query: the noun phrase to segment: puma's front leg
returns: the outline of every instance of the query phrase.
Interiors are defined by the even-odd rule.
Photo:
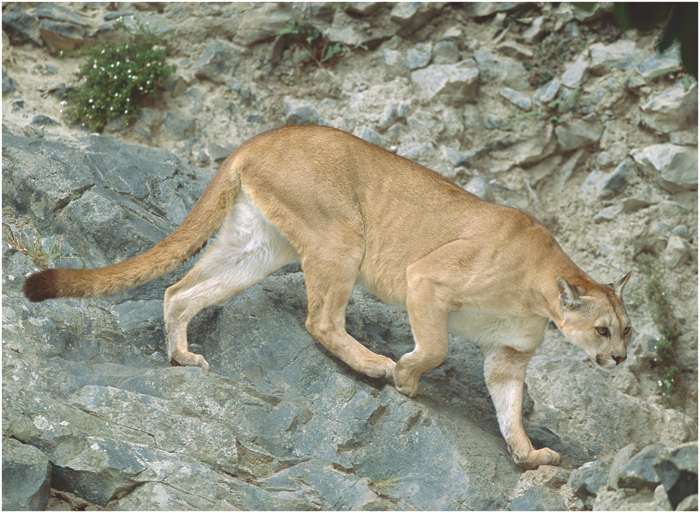
[[[448,352],[448,321],[449,307],[454,291],[439,279],[439,273],[442,269],[441,264],[442,251],[437,250],[407,268],[407,308],[412,331],[415,341],[415,349],[399,359],[393,373],[396,388],[403,394],[413,398],[417,393],[420,376],[442,364]]]
[[[485,374],[486,382],[496,409],[500,429],[507,443],[512,456],[515,463],[527,469],[535,469],[542,465],[559,465],[562,456],[547,447],[536,451],[525,433],[522,422],[522,408],[525,372],[533,352],[520,352],[506,346],[499,346],[491,350],[485,352]]]

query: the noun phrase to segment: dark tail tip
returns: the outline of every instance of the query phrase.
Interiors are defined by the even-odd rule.
[[[57,290],[57,284],[58,272],[54,269],[48,269],[32,275],[25,280],[23,287],[24,294],[29,301],[34,302],[40,302],[49,299],[53,299],[59,297]]]

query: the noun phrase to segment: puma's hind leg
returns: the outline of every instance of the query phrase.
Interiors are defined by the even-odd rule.
[[[372,352],[348,334],[345,328],[345,314],[359,270],[363,254],[350,248],[339,248],[335,251],[326,253],[339,255],[335,258],[318,255],[305,255],[302,264],[306,283],[308,302],[307,330],[326,348],[356,371],[375,378],[392,377],[395,364],[390,358]]]
[[[223,225],[214,245],[207,249],[195,266],[183,279],[166,290],[164,301],[165,334],[169,358],[172,363],[187,366],[197,366],[208,372],[210,366],[202,356],[189,351],[187,339],[187,326],[191,319],[203,309],[228,299],[254,285],[282,266],[298,260],[298,254],[278,229],[268,221],[245,193],[241,193]]]

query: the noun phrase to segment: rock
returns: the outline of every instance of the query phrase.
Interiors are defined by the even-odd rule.
[[[569,158],[560,169],[558,173],[559,184],[563,186],[570,177],[574,171],[577,167],[581,158],[584,154],[585,150],[581,149],[577,149]]]
[[[60,125],[60,123],[47,116],[43,115],[36,115],[31,120],[30,124],[36,126],[56,126]]]
[[[680,192],[697,190],[698,178],[698,161],[697,148],[675,145],[667,143],[649,146],[631,151],[631,155],[640,166],[643,172],[657,181],[662,188],[673,194]]]
[[[208,150],[209,155],[213,161],[219,164],[223,162],[236,149],[235,145],[229,143],[225,147],[215,144],[210,144]]]
[[[669,239],[663,256],[663,261],[668,269],[672,269],[684,264],[690,257],[691,248],[688,242],[684,239],[673,234]]]
[[[496,13],[508,11],[519,5],[517,2],[476,2],[468,5],[469,10],[467,11],[470,16],[477,18],[482,18],[490,15]]]
[[[418,43],[414,48],[409,49],[406,62],[409,70],[413,70],[423,68],[430,63],[432,56],[430,49],[422,43]]]
[[[582,501],[586,505],[588,509],[592,509],[598,490],[601,486],[604,486],[607,481],[608,467],[601,461],[594,461],[585,464],[571,473],[567,483],[569,487]]]
[[[2,510],[7,511],[41,511],[46,509],[51,481],[52,467],[50,460],[45,454],[31,445],[24,444],[12,438],[3,438],[2,445]]]
[[[680,50],[680,46],[676,45],[662,53],[655,52],[652,56],[648,58],[638,65],[636,69],[641,76],[648,79],[653,77],[662,75],[667,72],[674,71],[681,67]]]
[[[493,81],[497,83],[501,83],[509,87],[516,89],[521,88],[523,84],[528,82],[529,78],[529,74],[521,64],[511,59],[494,54],[491,50],[483,48],[474,52],[474,58],[478,64],[482,81]]]
[[[622,200],[623,212],[634,212],[647,207],[659,201],[652,193],[651,187],[646,186],[637,194],[630,198],[625,198]]]
[[[451,41],[439,41],[434,47],[432,51],[432,56],[433,64],[454,64],[461,60],[457,45]]]
[[[415,86],[419,98],[425,102],[430,102],[442,100],[448,103],[463,103],[473,100],[476,94],[479,78],[479,71],[470,65],[467,60],[460,63],[451,65],[433,65],[411,72],[411,80]]]
[[[693,127],[690,128],[692,129],[687,131],[673,132],[670,135],[670,143],[681,146],[697,146],[698,142],[698,135],[697,126]]]
[[[662,133],[676,132],[685,128],[696,121],[698,116],[698,102],[697,81],[686,91],[684,85],[679,81],[673,86],[665,90],[658,95],[650,97],[648,101],[640,106],[642,113],[642,120],[648,126]]]
[[[229,81],[232,71],[237,65],[235,59],[238,53],[236,47],[227,41],[217,40],[206,47],[196,66],[195,73],[197,78],[210,80],[219,84],[223,84]]]
[[[165,87],[170,93],[174,97],[180,96],[186,91],[187,87],[187,83],[181,75],[175,73],[168,76],[165,82]]]
[[[382,8],[386,4],[382,2],[354,2],[348,6],[347,11],[362,16],[366,16],[374,14]]]
[[[545,17],[543,16],[539,16],[533,20],[532,25],[523,31],[522,35],[525,42],[530,44],[539,42],[543,38]]]
[[[610,222],[616,220],[619,216],[622,211],[622,206],[618,204],[605,208],[596,214],[593,218],[594,223],[597,224],[604,222]]]
[[[599,141],[603,133],[603,124],[599,121],[590,122],[578,119],[574,119],[557,125],[555,131],[560,145],[563,150],[569,150],[581,148],[592,145]]]
[[[385,82],[389,82],[400,76],[406,75],[409,69],[401,53],[395,50],[385,49],[384,56],[383,79]]]
[[[286,124],[300,124],[298,125],[314,124],[318,122],[320,118],[320,114],[309,100],[305,99],[298,99],[288,96],[284,98],[283,109]]]
[[[593,454],[604,455],[617,453],[623,444],[635,443],[642,447],[655,443],[672,446],[695,439],[697,428],[697,420],[674,410],[667,410],[658,404],[651,404],[640,398],[632,397],[619,392],[591,366],[586,365],[583,361],[584,355],[566,357],[540,354],[533,357],[528,367],[526,378],[529,394],[538,406],[529,416],[530,425],[539,422],[547,422],[550,429],[559,433],[569,432],[570,426],[577,425],[576,440],[581,443],[589,455],[579,465],[592,460]],[[557,386],[553,386],[549,379],[553,372],[558,376]],[[585,418],[583,423],[569,416]],[[616,437],[613,432],[626,433]]]
[[[529,111],[532,105],[530,98],[526,95],[525,95],[507,87],[499,88],[499,94],[512,103],[518,107],[526,111]]]
[[[258,3],[252,5],[241,11],[239,15],[230,21],[231,28],[232,42],[243,46],[250,47],[258,43],[274,39],[277,33],[295,19],[294,12],[291,4]]]
[[[607,488],[617,490],[619,487],[619,480],[629,461],[633,456],[639,452],[639,448],[633,443],[626,446],[616,454],[610,466],[610,470],[608,475]]]
[[[13,92],[17,90],[18,85],[17,81],[12,78],[3,71],[2,74],[2,94]]]
[[[627,488],[616,490],[611,490],[605,489],[599,492],[593,505],[593,511],[668,511],[672,509],[665,492],[662,486],[658,486],[656,490],[652,491],[645,489],[641,491]]]
[[[396,34],[402,37],[407,37],[427,24],[433,18],[439,14],[445,4],[444,2],[400,2],[395,4],[391,11],[390,20],[401,27]]]
[[[521,61],[525,61],[534,57],[534,54],[527,46],[519,44],[514,41],[507,41],[497,45],[497,51],[506,56]]]
[[[350,16],[340,9],[335,12],[332,26],[328,28],[325,34],[328,38],[330,42],[342,43],[351,47],[362,47],[373,48],[395,35],[399,27],[391,21],[387,20],[383,17],[378,17],[379,23],[369,24],[362,19],[356,19]]]
[[[398,118],[398,105],[395,103],[390,103],[384,110],[377,124],[378,128],[382,130],[386,130],[388,128],[396,122]]]
[[[698,478],[698,442],[695,441],[672,448],[664,448],[658,454],[653,466],[667,493],[671,505],[675,509],[689,497],[695,496],[694,502],[697,503]],[[688,507],[689,503],[683,506]]]
[[[381,138],[379,134],[375,131],[370,128],[371,127],[364,126],[357,135],[362,139],[373,144],[379,144]]]
[[[590,72],[596,75],[603,75],[615,69],[630,70],[634,65],[634,61],[639,54],[633,41],[627,40],[619,40],[609,45],[605,45],[601,43],[597,43],[590,46],[590,54],[591,60],[589,68]]]
[[[485,177],[480,176],[478,177],[472,178],[464,188],[469,192],[476,195],[481,199],[486,201],[493,202],[494,200],[493,193],[491,189],[490,185],[488,181]]]
[[[627,158],[612,172],[601,177],[597,185],[599,198],[608,198],[618,194],[636,177],[636,167],[632,158]]]
[[[671,232],[672,234],[687,240],[691,238],[691,234],[686,225],[680,225],[672,230]]]
[[[617,482],[618,488],[632,488],[638,490],[645,489],[654,490],[661,482],[659,477],[653,467],[653,464],[657,456],[664,447],[658,444],[654,444],[644,448],[631,458],[620,472]]]
[[[184,140],[193,136],[195,132],[196,124],[196,118],[186,118],[175,111],[168,111],[165,115],[163,127],[167,133],[178,140]]]
[[[519,480],[512,493],[512,497],[516,497],[531,488],[545,486],[548,488],[555,490],[566,484],[569,476],[569,472],[562,468],[548,465],[543,465],[535,470],[527,470],[521,475]]]
[[[85,28],[90,27],[91,23],[82,16],[70,9],[61,5],[53,3],[42,3],[37,6],[34,11],[35,14],[38,19],[45,19],[77,25]]]
[[[12,45],[21,45],[29,43],[37,47],[42,47],[43,43],[39,29],[39,19],[26,13],[18,6],[9,6],[2,14],[2,23],[3,31],[7,34]]]
[[[681,503],[676,506],[676,511],[698,511],[698,494],[690,495],[681,501]]]
[[[577,59],[566,68],[561,78],[561,82],[565,87],[572,88],[579,86],[586,76],[590,63],[588,52],[582,52]]]
[[[558,93],[561,86],[560,81],[553,79],[545,85],[540,88],[537,92],[534,97],[534,102],[540,105],[547,106],[555,99]]]
[[[39,24],[39,31],[42,39],[53,55],[57,54],[62,51],[71,51],[81,47],[87,44],[86,37],[87,33],[85,29],[79,25],[47,19],[42,19]]]
[[[397,154],[410,160],[426,162],[431,160],[435,155],[435,151],[432,144],[425,142],[427,143],[422,143],[400,148]]]
[[[528,488],[526,492],[512,500],[508,509],[511,511],[568,511],[564,500],[558,492],[549,488],[543,486]]]
[[[472,166],[475,158],[474,151],[466,154],[455,150],[444,145],[440,147],[440,151],[443,158],[448,161],[451,165],[455,167],[467,165],[468,166]]]

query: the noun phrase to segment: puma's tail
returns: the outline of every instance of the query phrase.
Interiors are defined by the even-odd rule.
[[[210,183],[190,213],[176,230],[151,249],[136,257],[107,267],[90,270],[60,269],[48,269],[32,275],[25,280],[23,290],[29,301],[36,302],[63,297],[81,297],[88,298],[109,295],[136,287],[164,275],[179,266],[202,249],[211,235],[219,228],[234,201],[240,187],[240,176],[234,169],[232,156],[225,161],[220,170]]]

